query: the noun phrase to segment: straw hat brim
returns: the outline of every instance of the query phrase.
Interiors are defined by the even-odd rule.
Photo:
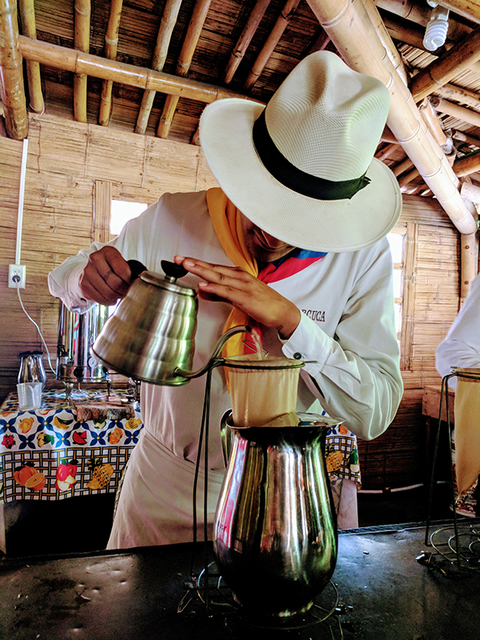
[[[402,199],[396,178],[388,167],[374,157],[365,175],[370,179],[370,184],[355,194],[351,199],[333,200],[318,200],[298,193],[284,186],[269,173],[258,156],[252,138],[253,124],[263,110],[263,105],[247,100],[234,98],[216,101],[207,106],[200,120],[200,141],[207,161],[212,172],[225,194],[246,217],[269,234],[293,246],[310,250],[332,252],[354,251],[371,245],[386,235],[395,225],[401,213]]]

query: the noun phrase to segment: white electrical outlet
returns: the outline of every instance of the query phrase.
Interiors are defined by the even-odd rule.
[[[25,265],[9,265],[8,286],[10,288],[25,288],[26,274],[26,269]]]

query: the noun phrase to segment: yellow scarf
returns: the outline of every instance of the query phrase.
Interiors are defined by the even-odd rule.
[[[256,260],[249,253],[244,240],[240,211],[229,200],[220,188],[210,188],[206,194],[207,207],[217,237],[228,258],[237,266],[254,276],[258,277],[258,268]],[[226,343],[221,354],[226,358],[244,353],[243,346],[244,334],[240,333],[231,337]],[[249,317],[246,313],[234,307],[226,321],[224,328],[224,332],[235,326],[248,324]]]

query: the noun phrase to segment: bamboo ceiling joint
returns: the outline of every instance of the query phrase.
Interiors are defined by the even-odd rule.
[[[229,97],[247,99],[263,104],[259,100],[217,85],[209,84],[156,71],[112,60],[40,41],[34,41],[24,36],[19,36],[19,43],[22,56],[27,60],[31,60],[73,73],[84,73],[90,76],[102,79],[109,79],[119,83],[135,87],[184,97],[206,103]]]
[[[176,67],[176,72],[178,76],[183,77],[187,76],[200,35],[212,0],[197,0],[195,4],[193,12],[179,57]],[[166,99],[157,130],[157,137],[167,138],[173,119],[176,108],[179,100],[179,96],[168,95]]]
[[[422,119],[408,89],[387,57],[383,46],[370,22],[361,20],[358,12],[362,10],[360,0],[308,0],[309,5],[322,26],[331,38],[341,56],[352,68],[377,78],[383,82],[389,90],[391,98],[388,126],[416,166],[423,179],[432,190],[441,205],[461,233],[470,233],[476,230],[476,223],[464,203],[457,188],[459,182],[442,151],[433,139]]]
[[[22,64],[22,58],[19,41],[17,6],[15,0],[0,0],[0,57],[3,82],[0,82],[0,89],[3,106],[6,130],[9,137],[16,140],[21,140],[28,136],[28,123]]]
[[[107,59],[115,60],[117,56],[118,36],[121,16],[123,5],[123,0],[112,0],[111,4],[109,20],[107,30],[105,37],[105,55]],[[112,105],[111,100],[113,85],[113,81],[109,80],[103,80],[99,116],[99,124],[105,127],[109,123]]]
[[[88,54],[90,41],[90,21],[91,9],[90,0],[75,0],[75,16],[74,43],[75,49]],[[80,122],[87,122],[87,74],[79,74],[77,73],[74,78],[74,115],[76,120]]]
[[[44,101],[42,92],[41,81],[40,66],[37,62],[27,61],[26,64],[30,108],[36,113],[40,114],[44,112]],[[18,4],[19,8],[23,35],[25,35],[32,39],[36,39],[36,25],[34,4],[33,0],[19,0]]]
[[[283,9],[265,43],[257,57],[247,78],[244,84],[245,91],[249,91],[257,81],[280,39],[296,11],[299,4],[300,0],[287,0]]]
[[[480,27],[474,30],[461,42],[454,47],[442,58],[437,60],[414,76],[410,84],[410,89],[414,99],[417,102],[434,92],[437,87],[445,85],[450,79],[458,74],[480,59]]]
[[[178,14],[183,0],[167,0],[162,16],[157,36],[156,44],[152,60],[152,69],[156,71],[162,71],[167,58],[168,51],[174,27],[177,21]],[[143,95],[140,109],[137,118],[135,132],[141,134],[145,133],[156,93],[155,91],[145,91]]]

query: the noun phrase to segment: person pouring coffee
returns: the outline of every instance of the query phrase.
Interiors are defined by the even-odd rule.
[[[294,68],[264,107],[250,100],[226,99],[207,105],[200,122],[200,142],[208,163],[220,187],[194,193],[166,193],[137,218],[128,222],[119,236],[105,245],[93,243],[90,249],[73,256],[49,274],[49,288],[71,311],[84,312],[95,302],[112,305],[125,295],[133,278],[126,260],[137,259],[151,271],[161,272],[161,259],[182,264],[197,280],[200,298],[194,367],[204,364],[222,332],[230,326],[248,324],[256,329],[268,354],[307,361],[300,375],[296,410],[327,414],[343,421],[344,429],[367,441],[383,433],[395,416],[403,391],[394,319],[393,266],[387,236],[401,213],[401,193],[392,171],[373,157],[388,115],[389,93],[379,80],[351,70],[337,55],[323,50],[307,56]],[[122,548],[192,541],[192,493],[205,383],[199,378],[179,388],[142,383],[141,408],[144,426],[124,475],[108,548]],[[212,523],[224,473],[219,430],[211,429],[209,445],[208,516]],[[335,480],[339,528],[356,527],[356,483],[348,474]],[[213,372],[211,394],[211,424],[220,424],[221,416],[231,404],[222,367]],[[231,355],[248,350],[249,345],[244,336],[227,342]],[[200,471],[198,491],[200,513],[204,479]]]

